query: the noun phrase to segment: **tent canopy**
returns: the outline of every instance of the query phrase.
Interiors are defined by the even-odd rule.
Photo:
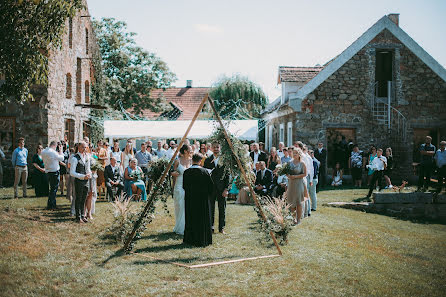
[[[138,138],[143,137],[158,138],[179,138],[183,137],[191,121],[189,120],[167,121],[124,121],[106,120],[104,123],[104,136],[107,138]],[[242,140],[256,140],[258,131],[258,120],[234,120],[229,122],[228,130],[237,137]],[[189,133],[187,138],[200,139],[207,138],[213,133],[214,129],[219,124],[215,121],[201,120],[196,120]],[[226,126],[229,121],[223,121]]]

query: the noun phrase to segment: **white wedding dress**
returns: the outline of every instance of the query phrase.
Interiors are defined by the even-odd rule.
[[[185,192],[183,188],[183,177],[184,171],[188,168],[186,168],[180,163],[176,170],[180,174],[176,179],[173,194],[175,213],[175,222],[176,220],[175,226],[173,230],[176,233],[180,235],[184,235],[185,223],[185,203],[184,199],[185,195]]]

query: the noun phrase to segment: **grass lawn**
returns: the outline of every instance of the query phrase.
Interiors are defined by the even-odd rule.
[[[333,201],[351,201],[356,198],[365,196],[367,190],[333,190],[319,192],[319,210],[291,231],[288,245],[283,247],[283,257],[264,259],[191,270],[135,255],[118,255],[120,247],[100,237],[112,220],[112,207],[107,203],[97,203],[97,212],[93,223],[82,225],[75,224],[68,215],[68,201],[58,197],[58,204],[61,208],[53,212],[45,211],[46,198],[11,199],[12,189],[0,189],[0,296],[141,296],[166,295],[199,296],[203,295],[266,296],[446,296],[446,226],[437,224],[420,224],[384,216],[337,208],[323,207],[321,203]],[[135,251],[182,263],[195,264],[253,256],[276,254],[275,248],[261,240],[266,237],[258,231],[256,214],[251,206],[239,206],[229,202],[227,210],[227,235],[214,235],[214,245],[206,248],[184,248],[181,243],[183,239],[171,233],[174,223],[173,216],[166,215],[160,206],[153,224],[149,225],[143,239],[137,242]],[[173,205],[171,199],[168,206],[173,214]]]

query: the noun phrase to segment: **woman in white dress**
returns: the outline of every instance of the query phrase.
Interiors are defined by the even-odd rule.
[[[134,154],[132,144],[131,142],[127,142],[126,146],[123,152],[122,152],[120,160],[121,160],[121,172],[124,172],[127,167],[129,166],[130,162],[130,160],[134,158]]]
[[[192,148],[187,145],[183,145],[180,149],[180,157],[175,161],[174,166],[174,170],[171,174],[173,178],[174,182],[174,188],[173,193],[175,212],[175,226],[173,232],[180,235],[184,235],[185,221],[185,204],[184,199],[185,193],[183,187],[183,172],[191,166],[191,159],[193,152]]]

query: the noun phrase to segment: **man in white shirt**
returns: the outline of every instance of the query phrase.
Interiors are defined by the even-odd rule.
[[[56,141],[51,141],[49,147],[45,148],[42,152],[42,159],[45,166],[45,172],[47,175],[50,187],[49,196],[48,198],[47,209],[51,210],[56,209],[56,200],[57,190],[59,186],[60,176],[59,178],[60,169],[59,162],[62,162],[64,160],[63,149],[62,145],[59,142],[59,148],[56,152],[57,145]]]
[[[157,149],[154,150],[154,151],[158,157],[159,158],[167,157],[166,156],[167,152],[166,151],[162,146],[163,146],[163,142],[162,140],[158,140],[157,145]]]
[[[307,191],[307,197],[310,198],[309,194],[310,188],[313,184],[313,180],[314,170],[313,161],[312,157],[308,154],[308,149],[306,145],[303,145],[302,152],[303,150],[303,162],[305,163],[307,171],[306,183]],[[305,200],[305,213],[304,211],[305,216],[311,216],[311,212],[310,199]]]
[[[70,172],[71,176],[75,177],[75,211],[76,221],[80,223],[84,223],[89,222],[85,216],[85,201],[87,196],[88,190],[88,180],[91,178],[90,157],[85,150],[86,146],[86,142],[80,142],[78,146],[78,153],[74,155],[71,165]]]
[[[169,144],[169,148],[166,152],[166,157],[170,160],[173,156],[176,150],[176,144],[174,140],[171,140]]]
[[[374,170],[371,180],[369,190],[367,197],[368,198],[372,197],[371,196],[376,183],[378,180],[378,184],[379,192],[382,188],[382,181],[383,173],[387,166],[387,159],[386,157],[382,155],[383,151],[380,147],[377,151],[377,157],[373,160],[371,164],[366,166],[366,167],[371,169]]]
[[[279,142],[277,153],[277,154],[281,160],[282,156],[283,158],[285,154],[284,153],[284,147],[285,147],[283,142]]]

